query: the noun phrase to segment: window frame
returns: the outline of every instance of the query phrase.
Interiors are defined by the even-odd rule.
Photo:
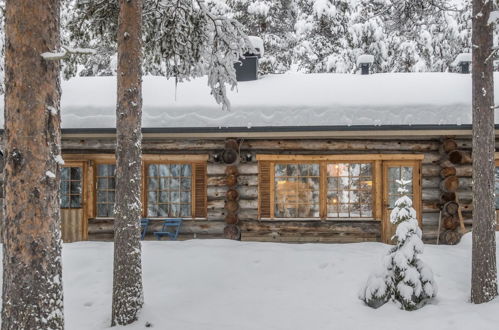
[[[80,207],[76,208],[74,207],[62,207],[62,201],[61,202],[60,209],[69,210],[80,210],[85,208],[86,200],[86,196],[85,177],[84,172],[85,174],[85,164],[82,162],[71,161],[69,162],[65,162],[65,164],[61,166],[61,183],[64,181],[70,182],[73,181],[77,181],[75,180],[62,180],[62,169],[64,168],[68,168],[77,167],[81,168],[81,176],[80,181],[81,185],[80,202]],[[71,196],[71,193],[66,196]],[[62,195],[60,198],[62,199]],[[71,189],[70,186],[69,189]]]
[[[98,195],[98,166],[101,165],[115,165],[116,167],[116,162],[113,155],[113,157],[114,158],[97,160],[93,162],[92,171],[93,169],[93,183],[92,181],[93,186],[92,189],[94,198],[93,199],[93,217],[97,219],[114,219],[114,215],[113,217],[98,217],[97,213]],[[116,186],[115,188],[115,193],[116,191]],[[116,176],[115,179],[116,181]]]
[[[190,188],[191,198],[190,202],[191,210],[191,217],[179,217],[185,219],[195,218],[195,174],[194,167],[197,162],[182,161],[166,160],[161,161],[147,161],[143,162],[142,171],[142,192],[143,212],[143,216],[149,218],[154,219],[169,218],[162,216],[150,216],[147,214],[148,208],[148,177],[148,169],[149,165],[191,165],[191,174],[190,179],[191,183]]]
[[[265,162],[269,164],[270,168],[270,217],[262,217],[260,208],[262,192],[259,186],[258,195],[258,219],[262,220],[279,221],[383,221],[385,209],[384,189],[387,179],[385,173],[383,173],[383,163],[390,161],[399,161],[405,164],[414,164],[415,169],[419,171],[418,177],[421,182],[421,162],[424,158],[424,154],[349,154],[345,155],[256,155],[257,162]],[[337,163],[361,163],[372,163],[372,217],[327,217],[327,182],[328,178],[327,171],[327,165]],[[319,207],[319,217],[288,218],[275,216],[275,164],[320,164]],[[421,197],[422,190],[420,184],[416,184],[417,189],[414,193]],[[261,178],[259,172],[259,183]],[[421,218],[420,213],[417,218]],[[419,206],[417,209],[422,210]]]

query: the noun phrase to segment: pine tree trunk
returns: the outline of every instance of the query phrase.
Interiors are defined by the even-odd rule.
[[[120,7],[118,32],[117,115],[117,143],[116,156],[117,160],[115,210],[114,263],[112,316],[112,325],[125,325],[136,321],[143,302],[140,232],[141,204],[141,115],[142,99],[141,90],[142,86],[141,77],[142,46],[141,42],[142,0],[120,0]]]
[[[45,61],[40,54],[59,49],[60,35],[60,0],[7,0],[6,5],[6,38],[5,69],[6,73],[5,116],[5,201],[3,229],[3,262],[2,329],[64,329],[62,283],[60,213],[59,193],[60,170],[56,157],[60,155],[60,85],[59,80],[60,64],[56,61]]]
[[[487,23],[492,7],[492,1],[486,0],[473,0],[473,23],[472,44],[476,45],[473,49],[473,65],[472,69],[473,93],[473,208],[473,221],[472,276],[471,299],[472,303],[482,303],[492,300],[497,294],[496,253],[495,228],[496,221],[495,217],[494,178],[494,157],[495,147],[494,124],[494,94],[493,71],[493,58],[488,56],[492,54],[493,40],[493,33],[492,26]]]

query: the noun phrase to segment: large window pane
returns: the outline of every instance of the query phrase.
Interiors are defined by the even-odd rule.
[[[413,191],[412,187],[413,173],[413,167],[405,167],[402,166],[398,167],[388,167],[388,185],[389,189],[388,192],[388,196],[389,208],[392,209],[395,207],[395,203],[401,196],[406,195],[413,200]],[[396,181],[402,179],[408,181],[409,179],[410,183],[406,187],[409,192],[402,194],[399,190],[400,185]]]
[[[320,164],[276,164],[274,173],[275,199],[275,217],[294,218],[317,218],[320,216],[319,209]]]
[[[147,189],[148,207],[147,215],[150,217],[191,217],[191,197],[192,191],[191,180],[192,170],[190,164],[149,164],[147,171]]]
[[[115,188],[115,179],[116,165],[112,164],[98,164],[97,167],[97,202],[96,200],[97,217],[114,217]]]
[[[371,218],[373,214],[372,208],[373,192],[372,163],[334,163],[332,164],[327,164],[327,216],[330,218]]]

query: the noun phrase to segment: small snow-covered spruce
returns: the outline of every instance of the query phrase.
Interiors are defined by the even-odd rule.
[[[370,276],[366,285],[362,290],[359,297],[370,307],[377,308],[391,299],[398,304],[401,309],[408,310],[416,310],[428,303],[438,293],[431,269],[418,257],[423,251],[422,233],[419,227],[412,201],[407,195],[408,191],[407,186],[410,182],[406,180],[396,180],[400,186],[398,190],[402,197],[397,200],[390,216],[391,223],[398,226],[394,237],[397,241],[384,260],[384,269]]]

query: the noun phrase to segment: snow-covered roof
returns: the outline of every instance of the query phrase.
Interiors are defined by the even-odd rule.
[[[144,76],[143,91],[143,128],[239,128],[273,127],[346,126],[365,125],[370,126],[393,125],[458,125],[471,123],[471,75],[451,73],[395,73],[364,75],[342,74],[299,74],[265,75],[259,80],[239,83],[237,91],[230,92],[232,111],[222,111],[210,94],[205,77],[179,84],[176,91],[174,80],[161,77]],[[62,128],[115,128],[116,86],[116,77],[78,77],[62,83]]]

